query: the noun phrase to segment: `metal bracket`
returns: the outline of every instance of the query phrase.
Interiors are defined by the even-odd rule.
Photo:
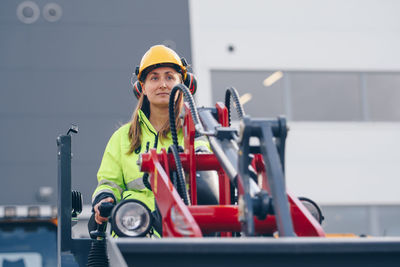
[[[252,119],[248,117],[244,117],[241,125],[241,129],[239,157],[239,176],[243,187],[244,213],[243,229],[245,234],[250,236],[254,235],[253,205],[251,197],[249,194],[249,171],[248,166],[252,163],[249,156],[250,150],[250,137],[258,137],[260,141],[260,151],[263,157],[268,179],[268,183],[275,213],[278,230],[281,237],[295,236],[286,191],[283,167],[284,161],[284,146],[286,135],[286,122],[284,118],[279,118],[278,120]],[[280,140],[278,147],[274,142],[274,136],[278,136]]]

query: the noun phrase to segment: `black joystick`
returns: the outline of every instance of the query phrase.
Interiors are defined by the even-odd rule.
[[[104,202],[100,204],[99,209],[101,217],[109,217],[111,213],[114,206],[114,204],[110,202]],[[89,232],[91,233],[89,234],[97,239],[106,237],[105,236],[105,232],[107,227],[107,222],[105,222],[101,224],[97,224],[97,230]]]

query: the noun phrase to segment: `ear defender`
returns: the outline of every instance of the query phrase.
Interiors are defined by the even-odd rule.
[[[197,89],[197,80],[194,74],[187,72],[186,78],[183,83],[190,91],[192,95],[194,95]],[[133,73],[131,79],[131,83],[133,92],[136,98],[139,99],[142,93],[142,89],[141,84],[138,80],[134,80],[136,75],[137,74]]]
[[[197,80],[194,74],[187,72],[186,79],[185,77],[184,85],[187,86],[190,91],[192,95],[194,95],[197,89]]]
[[[142,94],[142,89],[141,85],[139,81],[135,81],[133,85],[133,92],[137,99],[139,99],[141,94]]]
[[[137,80],[136,79],[137,73],[136,75],[137,70],[134,74],[133,72],[130,81],[134,95],[138,100],[142,92],[142,88],[140,82]]]
[[[190,91],[192,95],[194,95],[197,89],[197,80],[193,73],[187,72],[186,71],[186,76],[184,82],[183,82],[185,86],[187,86]],[[183,57],[182,56],[181,61],[182,65],[187,69],[188,65],[189,66],[185,58]]]

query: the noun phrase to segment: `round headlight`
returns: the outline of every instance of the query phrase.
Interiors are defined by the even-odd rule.
[[[118,236],[123,237],[143,237],[148,233],[152,226],[153,218],[150,211],[146,205],[139,201],[134,199],[130,199],[119,203],[113,210],[111,217],[112,219],[112,229]]]
[[[300,197],[298,198],[302,203],[308,210],[315,219],[321,224],[324,219],[324,217],[321,210],[317,204],[313,201],[312,200],[305,197]]]

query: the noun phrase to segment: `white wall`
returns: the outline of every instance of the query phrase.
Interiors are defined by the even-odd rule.
[[[200,104],[211,105],[211,91],[210,69],[217,69],[312,70],[394,71],[400,71],[400,1],[392,0],[279,0],[217,0],[190,0],[190,13],[193,60],[192,64],[199,79],[199,87],[197,98]],[[227,47],[231,44],[235,46],[235,53],[229,53]]]
[[[190,5],[191,33],[194,70],[199,80],[197,99],[200,105],[211,106],[211,79],[210,74],[212,69],[278,70],[375,71],[400,71],[400,1],[392,0],[333,0],[329,1],[313,0],[216,0],[191,0]],[[288,139],[287,152],[287,174],[288,188],[298,195],[307,196],[323,204],[400,204],[400,155],[400,125],[396,123],[298,123],[288,122],[291,129]],[[233,45],[235,49],[234,53],[227,52],[228,45]]]
[[[286,173],[288,189],[297,195],[309,197],[321,204],[333,205],[350,204],[360,205],[385,204],[400,204],[400,196],[399,192],[400,184],[400,123],[317,123],[291,122],[287,141],[286,158]]]

